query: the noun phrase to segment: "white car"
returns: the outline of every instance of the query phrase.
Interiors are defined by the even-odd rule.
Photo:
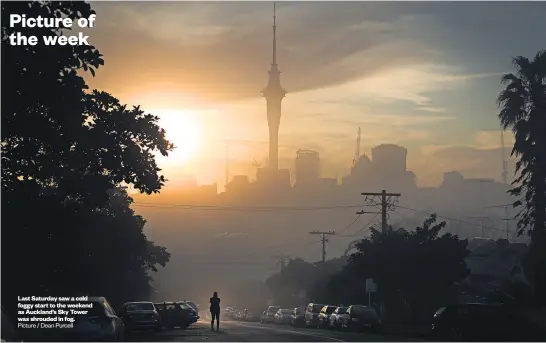
[[[342,325],[345,320],[344,318],[348,315],[347,314],[348,307],[339,306],[330,316],[329,319],[330,322],[328,327],[336,329],[341,329]]]
[[[276,324],[289,324],[291,321],[291,319],[293,311],[292,309],[279,309],[275,315],[274,316],[273,322]]]

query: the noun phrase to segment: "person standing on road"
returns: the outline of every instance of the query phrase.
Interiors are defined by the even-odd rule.
[[[213,332],[214,330],[214,322],[216,318],[216,328],[218,332],[219,330],[219,326],[220,306],[220,299],[218,296],[217,292],[214,292],[212,297],[210,299],[210,311],[212,319],[211,322],[211,328]]]

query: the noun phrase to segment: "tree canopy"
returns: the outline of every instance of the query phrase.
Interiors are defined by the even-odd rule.
[[[506,88],[499,94],[498,103],[500,107],[499,118],[503,129],[511,129],[515,136],[515,140],[511,155],[517,157],[516,168],[516,176],[512,183],[513,187],[509,192],[518,198],[514,203],[514,207],[523,207],[517,215],[518,221],[518,236],[527,232],[531,237],[531,243],[525,262],[527,274],[534,280],[538,303],[546,304],[546,133],[546,50],[540,50],[532,60],[522,56],[511,59],[516,73],[506,73],[501,80]]]
[[[303,290],[307,292],[307,299],[330,304],[368,304],[368,296],[366,292],[366,278],[374,279],[378,286],[378,294],[374,296],[374,304],[381,302],[393,321],[402,320],[405,314],[414,321],[428,322],[438,307],[457,300],[457,284],[469,274],[465,261],[468,254],[467,242],[449,233],[440,233],[447,226],[445,222],[436,223],[436,215],[431,215],[422,225],[411,231],[389,227],[384,233],[372,227],[370,237],[362,240],[356,244],[357,251],[348,258],[328,260],[325,267],[320,263],[308,263],[300,259],[291,260],[282,271],[272,276],[266,281],[279,306],[285,304],[292,306],[302,301],[297,298],[297,292]]]
[[[2,2],[2,161],[2,278],[11,281],[2,288],[3,303],[13,302],[17,295],[53,293],[65,295],[76,292],[105,296],[115,303],[144,296],[150,291],[150,273],[168,262],[170,256],[166,249],[149,241],[143,232],[145,220],[130,210],[131,198],[119,186],[125,182],[143,193],[159,192],[165,181],[154,159],[154,151],[166,156],[173,147],[165,138],[165,131],[157,125],[158,117],[146,113],[138,107],[130,108],[108,93],[88,89],[83,75],[92,76],[104,62],[100,53],[94,46],[47,46],[43,44],[32,46],[12,46],[7,39],[15,30],[27,35],[43,36],[61,35],[63,30],[56,28],[9,28],[9,14],[24,14],[28,17],[68,17],[74,19],[91,16],[94,12],[87,2],[47,2]]]
[[[502,78],[502,82],[507,87],[499,94],[498,101],[500,108],[499,118],[503,129],[511,129],[515,135],[515,142],[511,154],[519,158],[516,164],[516,177],[513,181],[514,188],[509,192],[521,198],[514,203],[515,207],[524,205],[523,209],[518,215],[518,235],[526,231],[531,234],[535,231],[546,231],[546,137],[544,133],[546,129],[546,50],[540,50],[532,60],[522,56],[512,58],[516,73],[506,73]]]
[[[320,262],[313,263],[307,262],[300,258],[294,258],[289,260],[286,266],[279,272],[273,275],[265,281],[277,305],[281,306],[292,307],[296,304],[301,304],[310,299],[322,299],[325,297],[324,290],[324,285],[334,273],[338,272],[346,263],[346,258],[337,258],[329,260],[324,263]],[[300,298],[301,292],[304,292],[307,299]]]
[[[440,235],[441,230],[445,228],[446,222],[436,223],[436,215],[433,214],[419,227],[412,231],[401,229],[388,228],[384,233],[372,227],[370,238],[362,240],[357,246],[358,251],[351,256],[351,263],[346,267],[355,273],[362,274],[369,278],[374,279],[378,286],[378,291],[382,299],[399,299],[407,305],[413,312],[414,319],[429,318],[434,310],[441,304],[450,301],[450,295],[456,283],[462,280],[468,275],[465,260],[468,253],[466,240],[459,240],[457,236],[447,233]]]

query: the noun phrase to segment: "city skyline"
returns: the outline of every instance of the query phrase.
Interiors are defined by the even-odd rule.
[[[384,143],[394,143],[408,148],[408,169],[415,172],[421,186],[437,185],[444,171],[458,170],[468,177],[486,177],[501,180],[502,164],[495,98],[501,89],[500,75],[510,69],[510,57],[535,51],[539,48],[523,40],[517,40],[508,48],[502,41],[544,32],[543,23],[527,19],[538,15],[545,5],[538,3],[519,4],[516,11],[497,10],[515,4],[479,3],[395,4],[375,3],[279,3],[277,7],[279,31],[278,58],[283,68],[283,84],[290,93],[284,101],[279,141],[280,168],[292,168],[296,148],[282,148],[286,146],[316,149],[320,154],[325,176],[346,173],[352,161],[357,128],[362,126],[362,152],[369,153],[371,147]],[[160,161],[168,179],[174,181],[182,175],[194,175],[200,183],[216,182],[223,186],[225,165],[224,139],[267,142],[268,133],[264,102],[259,93],[267,79],[266,70],[271,58],[271,3],[167,3],[150,5],[146,3],[123,4],[95,3],[98,23],[91,33],[91,39],[108,58],[108,62],[90,82],[91,86],[114,92],[125,102],[142,105],[144,109],[161,116],[169,137],[183,149]],[[267,144],[233,144],[230,148],[230,169],[233,174],[255,175],[255,168],[250,164],[255,157],[262,165],[267,154]],[[175,43],[167,56],[140,57],[143,50],[160,51],[163,43]],[[121,64],[116,51],[131,52],[135,60]],[[123,83],[117,81],[129,68],[141,70]],[[508,14],[514,24],[523,19],[533,24],[504,27]],[[122,24],[139,17],[146,10],[147,17],[129,25]],[[508,153],[512,143],[511,134],[506,134]],[[141,34],[138,42],[122,38]],[[472,47],[465,50],[468,55],[462,56],[462,47]],[[327,12],[328,22],[320,22]],[[341,41],[335,38],[342,35],[347,38]]]

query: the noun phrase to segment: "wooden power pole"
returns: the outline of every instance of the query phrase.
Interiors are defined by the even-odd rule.
[[[326,257],[326,244],[328,241],[328,240],[327,236],[331,235],[335,235],[335,231],[315,231],[317,230],[309,232],[312,235],[319,235],[321,236],[322,248],[322,262],[325,263]]]
[[[380,193],[369,192],[361,193],[362,195],[374,197],[380,197],[381,203],[380,202],[381,208],[382,222],[381,229],[382,227],[382,232],[385,232],[387,228],[387,211],[389,206],[391,205],[388,199],[391,197],[398,197],[402,195],[399,193],[389,193],[385,191],[387,190],[382,190],[382,192]]]

